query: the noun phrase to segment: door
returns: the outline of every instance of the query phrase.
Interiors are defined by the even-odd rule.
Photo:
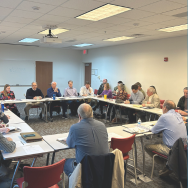
[[[88,81],[89,81],[91,85],[91,63],[85,63],[85,82]],[[84,84],[85,86],[85,83]]]
[[[47,89],[51,87],[52,77],[53,66],[53,62],[46,62],[40,61],[36,61],[36,81],[38,85],[38,88],[41,89],[42,92],[45,97],[47,94]]]

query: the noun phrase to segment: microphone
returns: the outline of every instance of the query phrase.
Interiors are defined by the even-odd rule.
[[[2,120],[6,125],[9,121],[6,115],[2,112],[0,112],[0,120]]]

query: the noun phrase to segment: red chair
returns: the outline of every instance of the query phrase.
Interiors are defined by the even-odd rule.
[[[166,101],[164,100],[160,100],[160,107],[162,110],[163,107],[163,103]]]
[[[131,95],[129,94],[127,94],[127,101],[129,99]]]
[[[129,157],[128,153],[132,150],[133,152],[133,160],[134,166],[135,182],[137,186],[137,175],[136,170],[135,157],[134,148],[134,144],[133,144],[135,140],[135,134],[127,138],[112,138],[111,141],[111,147],[113,150],[118,149],[121,151],[122,151],[123,155],[123,159],[126,160],[126,171],[127,173],[127,164]],[[126,174],[125,175],[125,182],[126,180]],[[132,147],[133,145],[133,149]]]
[[[113,95],[113,99],[116,99],[118,97],[114,96]]]
[[[96,94],[97,96],[98,91],[96,88],[94,91],[95,96]]]
[[[20,188],[59,188],[59,185],[58,187],[57,183],[62,180],[62,187],[65,187],[63,170],[64,170],[65,159],[62,159],[62,160],[54,164],[48,166],[40,167],[27,167],[27,166],[23,168],[24,175],[25,176],[16,180],[16,181],[19,187]]]

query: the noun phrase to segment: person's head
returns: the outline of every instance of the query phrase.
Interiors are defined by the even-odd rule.
[[[138,90],[141,90],[141,86],[142,87],[141,83],[137,82],[138,83],[133,84],[138,86]]]
[[[117,86],[120,84],[124,84],[123,83],[122,81],[118,81]]]
[[[105,83],[104,86],[104,90],[109,90],[110,88],[109,87],[109,83]]]
[[[188,98],[188,87],[185,87],[183,91],[184,93],[185,98]]]
[[[4,87],[4,94],[7,98],[7,95],[10,91],[10,85],[8,84],[7,83]]]
[[[124,91],[124,86],[121,82],[119,85],[118,83],[118,90],[120,91]]]
[[[147,90],[147,94],[149,97],[156,93],[156,91],[153,87],[149,87]]]
[[[137,93],[138,91],[138,85],[132,85],[131,88],[133,93]]]
[[[163,113],[163,114],[167,113],[169,110],[174,109],[175,111],[176,107],[176,104],[171,100],[166,100],[163,104],[163,109],[162,107]]]
[[[56,82],[52,82],[51,85],[52,88],[55,89],[57,85],[57,83]]]
[[[73,86],[73,82],[74,81],[70,80],[68,82],[69,87],[72,88]]]
[[[36,82],[32,82],[32,89],[35,91],[37,88],[37,83]]]
[[[92,118],[93,116],[93,111],[90,105],[85,103],[84,103],[80,105],[77,111],[79,118],[82,119]]]
[[[88,81],[86,81],[85,86],[87,89],[90,87],[90,82]]]
[[[157,92],[155,86],[149,86],[155,89],[155,93],[157,94]]]
[[[107,83],[107,79],[103,79],[103,84]]]

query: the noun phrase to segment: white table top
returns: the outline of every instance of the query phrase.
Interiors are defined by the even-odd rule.
[[[9,115],[10,117],[8,125],[9,124],[13,124],[22,123],[26,123],[24,121],[12,112],[10,110],[6,110],[4,111],[5,115]]]

